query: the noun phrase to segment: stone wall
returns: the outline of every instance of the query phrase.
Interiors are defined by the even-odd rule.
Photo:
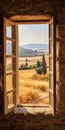
[[[61,25],[63,26],[59,25],[58,29],[59,39],[59,107],[58,108],[61,113],[65,113],[65,99],[64,101],[65,93],[65,25]]]
[[[35,115],[29,114],[26,116],[25,116],[22,114],[18,114],[10,113],[9,115],[5,116],[4,116],[0,114],[0,130],[65,130],[65,98],[64,100],[65,94],[65,26],[63,25],[58,25],[57,27],[58,31],[58,35],[56,40],[57,40],[56,44],[56,48],[58,44],[59,46],[59,54],[57,58],[57,59],[59,63],[59,78],[57,82],[56,89],[57,91],[56,96],[57,101],[56,106],[57,104],[56,108],[57,112],[55,116],[50,115],[40,114]],[[3,34],[2,29],[3,31],[3,25],[2,27],[3,23],[2,18],[0,18],[0,44],[1,45],[2,43],[2,47],[0,46],[0,50],[1,48],[0,52],[2,53],[1,58],[1,59],[0,63],[2,64],[2,68],[0,67],[1,72],[0,73],[1,89],[2,87],[1,91],[0,102],[1,100],[0,107],[1,105],[2,106],[3,100],[2,99],[3,90],[2,85],[4,81],[3,80],[3,58],[2,60],[3,54]],[[1,111],[2,109],[2,107],[1,106],[0,108]]]
[[[4,50],[3,45],[3,19],[4,18],[0,17],[0,110],[2,113],[3,105],[3,82],[4,84],[3,79],[3,72],[4,74],[3,65],[3,55],[4,57],[3,48]]]
[[[6,119],[4,116],[4,119],[0,121],[0,130],[65,130],[65,116],[60,114],[60,115],[61,116],[57,115],[54,117],[51,115],[46,115],[42,114],[44,113],[35,115],[29,114],[25,116],[22,114],[16,114],[16,116],[13,112],[12,114],[7,116]]]

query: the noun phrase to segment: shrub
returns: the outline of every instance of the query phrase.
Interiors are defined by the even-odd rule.
[[[41,62],[39,61],[37,61],[37,68],[40,67],[41,67]]]
[[[42,74],[42,67],[38,68],[36,70],[37,74]]]
[[[29,69],[29,66],[27,66],[23,64],[21,65],[20,66],[19,70],[25,70]]]
[[[21,64],[19,68],[19,70],[22,70],[33,69],[37,67],[36,64],[35,64],[28,66],[28,64],[24,65],[25,64]]]

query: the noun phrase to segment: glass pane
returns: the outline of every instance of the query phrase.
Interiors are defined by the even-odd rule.
[[[7,26],[6,29],[6,37],[12,38],[12,27],[11,26]]]
[[[13,87],[13,76],[11,75],[7,75],[6,78],[6,91],[8,91],[12,89]]]
[[[6,61],[6,73],[11,72],[12,72],[12,58],[7,58]]]
[[[7,40],[6,43],[6,55],[12,55],[12,42]]]
[[[7,94],[7,99],[8,109],[11,109],[14,105],[13,92],[11,92]]]

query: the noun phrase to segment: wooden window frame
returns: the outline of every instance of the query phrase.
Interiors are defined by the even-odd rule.
[[[13,110],[15,107],[17,103],[18,98],[17,97],[18,93],[17,95],[17,90],[15,90],[19,87],[15,88],[17,87],[13,88],[14,86],[14,82],[12,87],[10,91],[9,89],[7,92],[6,87],[6,77],[9,75],[14,76],[14,73],[16,77],[15,81],[16,79],[15,84],[15,86],[19,86],[18,85],[17,79],[18,71],[17,67],[18,69],[18,61],[17,63],[18,58],[17,60],[18,54],[18,41],[17,43],[18,39],[18,36],[17,31],[18,33],[18,28],[16,24],[8,19],[7,18],[3,18],[4,24],[4,89],[3,87],[4,93],[4,105],[3,103],[4,108],[3,113],[6,114]],[[15,68],[16,70],[12,70],[12,72],[6,73],[6,60],[7,58],[11,58],[12,59],[12,63],[13,61],[12,66],[13,68],[13,64],[15,62],[13,62],[15,58],[16,66],[15,64]],[[14,46],[15,50],[15,54],[10,55],[6,55],[6,42],[7,40],[11,42],[12,46],[12,50],[15,43],[15,48]],[[8,104],[5,103],[7,103],[7,99],[6,95],[9,94],[13,93],[11,94],[13,94],[13,104],[14,102],[13,108],[12,106],[9,110],[7,107]],[[10,38],[6,36],[6,26],[9,26],[6,24],[10,24],[12,26],[12,38]],[[14,32],[13,32],[13,28],[16,28],[14,30]],[[15,33],[13,36],[13,34],[15,31]],[[15,34],[15,38],[13,38],[14,37]],[[15,92],[15,97],[14,95]]]
[[[53,18],[50,19],[53,19],[53,29],[54,37],[53,35],[54,38],[53,39],[54,43],[53,48],[54,52],[54,56],[53,60],[54,64],[54,71],[53,69],[54,73],[54,78],[53,81],[54,79],[53,83],[54,81],[54,86],[53,90],[54,92],[54,96],[53,101],[54,99],[53,103],[54,101],[53,112],[53,116],[55,114],[56,110],[56,38],[55,34],[56,36],[55,22]],[[4,87],[6,82],[5,81],[5,74],[6,76],[5,67],[5,62],[7,61],[5,61],[7,57],[14,58],[16,57],[16,64],[17,62],[16,69],[17,67],[16,74],[18,78],[18,62],[17,61],[18,57],[17,59],[18,53],[18,44],[17,44],[16,48],[17,52],[16,50],[16,56],[12,55],[13,56],[6,56],[5,58],[5,45],[4,48]],[[51,20],[46,20],[48,21],[44,20],[42,21],[38,20],[40,21],[34,21],[36,20],[32,21],[33,20],[29,21],[25,20],[25,22],[21,21],[20,23],[16,23],[16,26],[18,26],[18,24],[50,24]],[[9,41],[17,43],[13,38],[9,38],[7,37],[5,38],[4,36],[4,44],[6,40],[10,40]],[[18,96],[16,96],[16,100],[15,98],[16,102],[15,106],[18,102],[19,104]],[[17,33],[18,29],[16,32],[16,39],[18,42],[18,34]],[[16,90],[16,95],[18,95],[18,87]],[[11,110],[7,112],[6,113],[4,108],[4,113],[6,114],[10,112]],[[4,34],[6,34],[5,29],[4,27]],[[4,88],[4,96],[5,94],[5,86]],[[4,18],[4,24],[6,19],[7,18]],[[18,80],[16,84],[17,84],[16,87],[18,84]],[[13,24],[15,23],[13,22],[12,22]],[[5,105],[5,100],[4,102]],[[5,99],[5,97],[3,98]],[[17,81],[17,78],[16,79]]]

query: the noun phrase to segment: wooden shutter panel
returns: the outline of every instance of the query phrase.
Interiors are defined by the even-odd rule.
[[[56,53],[55,42],[55,27],[54,18],[52,17],[49,23],[49,102],[52,108],[53,112],[54,115],[55,111],[55,106],[56,108],[55,101],[55,92],[56,94],[55,89],[56,91],[55,85],[56,87],[55,82],[56,82],[55,79],[55,74],[56,76],[55,71],[56,71],[55,66],[56,66],[55,63],[56,65],[55,57]]]
[[[17,25],[13,22],[10,20],[6,18],[3,18],[4,22],[4,69],[3,67],[4,71],[4,114],[6,114],[13,110],[15,107],[17,103],[17,98],[18,94],[17,90],[18,92],[18,77],[17,79],[18,75],[18,40],[17,36],[18,38],[17,30],[18,32],[17,27]]]

